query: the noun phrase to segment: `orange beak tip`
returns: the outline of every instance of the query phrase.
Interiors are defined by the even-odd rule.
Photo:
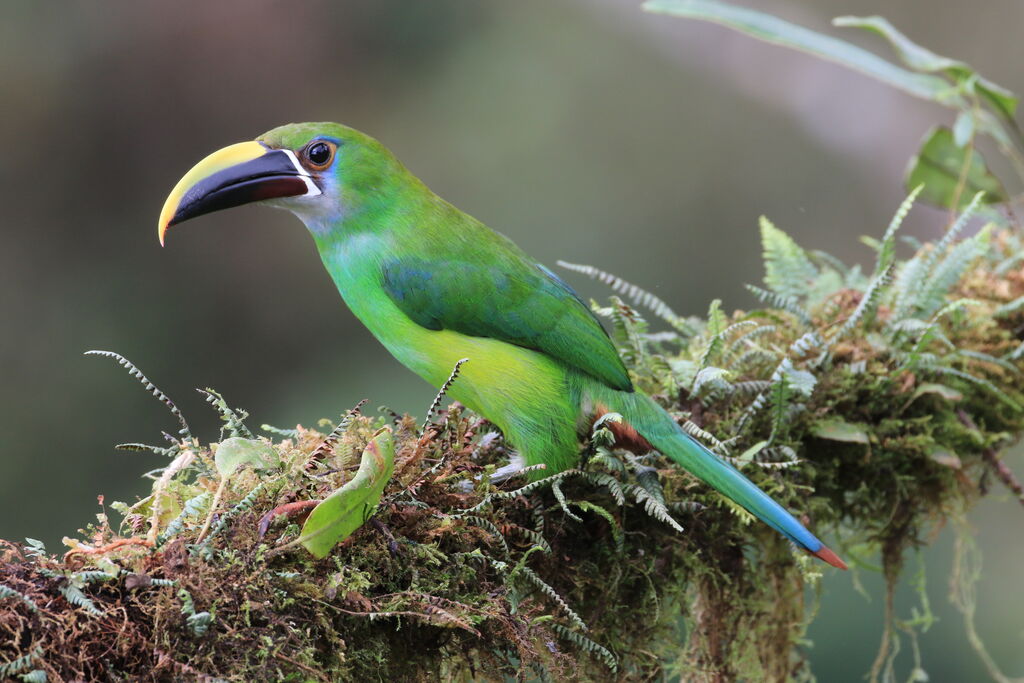
[[[812,552],[808,551],[810,554],[817,557],[830,565],[843,570],[847,570],[848,568],[847,564],[826,546],[823,545],[817,552]]]

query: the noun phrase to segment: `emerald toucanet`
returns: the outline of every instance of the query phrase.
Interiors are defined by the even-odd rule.
[[[178,182],[163,207],[158,228],[161,245],[168,227],[196,216],[256,201],[290,210],[306,223],[326,268],[352,311],[399,361],[438,388],[461,358],[469,358],[449,394],[497,425],[528,466],[544,462],[548,474],[574,466],[579,456],[579,438],[600,414],[613,410],[625,420],[614,429],[621,442],[642,450],[653,447],[787,537],[799,547],[840,569],[846,565],[790,514],[733,467],[696,442],[651,398],[635,389],[619,355],[598,320],[565,282],[521,251],[516,245],[434,194],[375,139],[348,127],[330,122],[282,125],[253,141],[232,145],[203,159]]]

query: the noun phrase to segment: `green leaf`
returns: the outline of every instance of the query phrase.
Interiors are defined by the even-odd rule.
[[[953,134],[953,140],[957,147],[964,148],[973,136],[975,129],[975,121],[973,116],[969,112],[963,111],[958,114],[952,130]]]
[[[356,530],[361,527],[374,511],[391,476],[394,464],[395,448],[391,431],[385,428],[375,436],[363,451],[360,466],[354,478],[329,496],[314,509],[305,523],[298,541],[317,558],[324,558],[336,544],[346,539]]]
[[[1008,121],[1012,121],[1019,100],[1011,91],[981,77],[974,69],[964,62],[938,55],[912,41],[882,16],[859,17],[843,16],[833,20],[833,24],[837,26],[860,28],[874,32],[887,40],[904,63],[916,71],[944,73],[956,82],[966,84],[971,81],[974,88],[998,114]]]
[[[963,393],[946,385],[935,383],[922,383],[915,391],[911,398],[912,401],[926,394],[932,394],[937,395],[946,400],[952,402],[957,402],[963,399]]]
[[[963,187],[959,193],[957,211],[969,203],[976,192],[986,192],[983,201],[987,203],[999,203],[1007,201],[1007,195],[1001,183],[988,169],[982,157],[976,150],[959,147],[955,142],[953,132],[948,128],[940,126],[930,131],[917,155],[911,160],[905,182],[908,189],[924,184],[922,198],[943,208],[953,208],[968,152],[971,156]]]
[[[811,433],[819,438],[848,443],[869,444],[869,436],[865,429],[838,418],[827,418],[816,423],[812,426]]]
[[[642,7],[648,11],[721,24],[767,42],[802,51],[826,60],[834,62],[868,75],[917,97],[962,108],[963,100],[951,85],[937,75],[913,73],[848,42],[795,25],[768,14],[711,0],[648,0]]]
[[[736,458],[737,463],[745,464],[753,461],[754,457],[770,444],[768,440],[762,440],[747,449]]]
[[[248,464],[256,468],[268,469],[278,466],[280,462],[279,456],[273,447],[262,441],[238,437],[231,437],[220,442],[217,447],[215,455],[215,462],[217,470],[222,478],[230,477],[240,466]]]

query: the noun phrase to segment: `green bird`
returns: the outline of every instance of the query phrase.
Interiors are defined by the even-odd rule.
[[[784,535],[799,547],[840,569],[847,565],[797,520],[737,470],[695,441],[651,398],[635,388],[622,361],[601,323],[567,284],[504,237],[434,194],[378,141],[354,129],[335,123],[302,123],[277,127],[253,141],[232,145],[203,159],[180,180],[165,203],[157,226],[161,245],[168,227],[203,214],[257,201],[291,211],[306,224],[327,270],[349,308],[400,362],[436,387],[442,386],[459,360],[468,359],[449,394],[499,427],[526,465],[544,464],[548,474],[575,466],[579,457],[579,440],[602,414],[611,411],[624,417],[613,429],[621,445],[640,452],[656,449]]]

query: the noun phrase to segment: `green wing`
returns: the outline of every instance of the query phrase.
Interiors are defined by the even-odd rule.
[[[472,336],[492,338],[542,352],[584,372],[619,390],[632,391],[633,387],[625,367],[610,339],[596,318],[570,287],[543,266],[514,257],[498,259],[487,264],[473,263],[451,257],[427,260],[413,257],[401,257],[383,264],[383,286],[389,296],[402,311],[418,324],[432,330],[446,329]]]

